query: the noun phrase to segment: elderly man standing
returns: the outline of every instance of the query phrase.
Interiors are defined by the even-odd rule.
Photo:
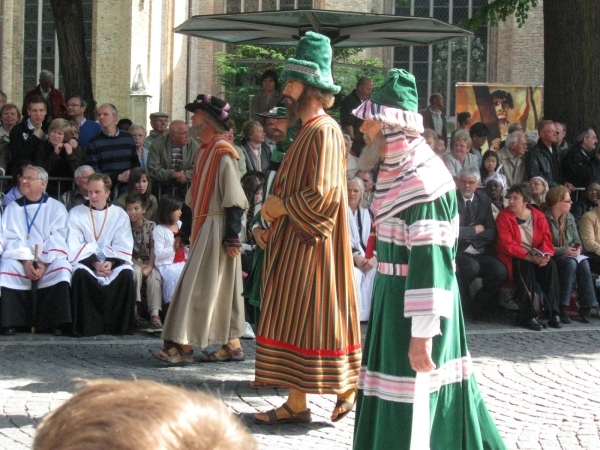
[[[102,131],[89,140],[86,152],[86,164],[91,166],[96,172],[103,173],[110,177],[113,191],[115,198],[124,193],[129,177],[129,170],[140,165],[134,140],[128,132],[117,129],[118,112],[116,107],[111,104],[102,104],[98,110],[98,121],[102,127]]]
[[[341,101],[340,108],[340,121],[343,132],[349,135],[352,141],[352,145],[351,150],[355,156],[359,156],[361,151],[365,144],[360,128],[362,124],[361,120],[352,115],[352,111],[362,103],[369,98],[373,90],[373,81],[368,77],[361,77],[358,81],[354,90]]]
[[[518,131],[514,131],[509,134],[505,141],[505,146],[497,152],[500,168],[499,173],[505,175],[507,182],[507,188],[525,181],[526,172],[524,156],[527,151],[527,143],[524,132]]]
[[[428,128],[436,131],[439,139],[443,140],[447,148],[447,120],[443,111],[444,105],[444,97],[439,93],[433,93],[429,99],[429,106],[418,113],[423,117],[423,122],[424,128]]]
[[[454,182],[440,158],[436,156],[420,135],[423,131],[422,117],[417,112],[417,90],[414,76],[403,70],[393,69],[379,90],[353,113],[365,121],[362,127],[370,145],[364,150],[360,163],[367,169],[384,157],[377,180],[377,189],[372,208],[375,215],[378,267],[374,285],[373,300],[360,375],[354,439],[354,449],[386,450],[415,448],[480,450],[501,449],[505,447],[479,392],[467,346],[454,265],[458,232],[458,208]],[[422,429],[418,434],[412,435],[413,422]]]
[[[30,97],[39,96],[43,98],[47,108],[47,123],[50,123],[53,119],[60,118],[67,119],[67,106],[64,94],[58,89],[53,86],[54,76],[49,70],[43,70],[40,72],[39,85],[28,91],[25,96],[23,104],[23,109],[22,113],[25,117],[27,113],[27,108]]]
[[[191,187],[187,197],[193,214],[193,221],[190,237],[191,249],[173,296],[164,324],[162,335],[164,342],[163,348],[152,355],[169,365],[189,364],[194,361],[193,346],[203,348],[217,344],[223,346],[218,350],[204,355],[201,361],[208,362],[244,361],[244,352],[239,339],[245,332],[244,303],[242,295],[241,260],[241,244],[239,237],[243,212],[249,205],[240,183],[237,162],[238,157],[230,142],[222,135],[228,130],[227,119],[230,106],[219,98],[206,94],[200,94],[194,102],[186,105],[186,110],[193,112],[192,120],[193,126],[201,126],[200,139],[203,144],[197,153]]]
[[[169,127],[169,114],[162,112],[157,112],[149,114],[150,124],[152,129],[144,141],[144,146],[150,148],[152,144],[156,139],[165,135]]]
[[[184,121],[174,120],[167,134],[158,138],[152,143],[148,157],[148,171],[151,179],[156,182],[155,185],[160,185],[163,193],[171,194],[183,198],[187,190],[186,183],[192,181],[194,162],[199,146],[195,139],[190,139],[188,135],[188,126]]]
[[[307,394],[336,393],[337,401],[331,416],[333,421],[342,420],[354,406],[361,351],[358,306],[355,283],[347,281],[353,279],[353,264],[349,233],[346,185],[345,151],[341,129],[325,111],[334,101],[333,95],[341,89],[333,83],[331,72],[332,53],[328,37],[309,31],[299,41],[295,57],[287,60],[281,75],[286,81],[285,90],[288,117],[294,122],[298,116],[303,124],[286,153],[273,183],[273,194],[267,197],[261,209],[262,218],[272,223],[266,242],[262,282],[263,301],[257,334],[256,381],[289,388],[289,398],[280,408],[254,415],[258,423],[309,422],[312,414],[307,407]]]
[[[129,217],[122,207],[109,203],[111,180],[106,174],[97,173],[90,176],[88,180],[88,200],[82,205],[76,206],[70,211],[68,221],[68,237],[69,259],[73,266],[72,291],[71,301],[73,312],[73,333],[77,336],[93,336],[101,334],[124,334],[133,331],[135,298],[132,261],[133,239]]]
[[[61,326],[72,322],[69,290],[72,270],[67,257],[67,212],[64,206],[45,193],[49,174],[42,168],[35,166],[28,166],[20,179],[20,187],[23,197],[10,203],[2,216],[2,238],[0,247],[3,251],[0,267],[0,285],[2,289],[2,295],[0,299],[0,319],[5,334],[14,334],[16,327],[35,327],[40,330],[52,330],[56,336],[61,334]],[[35,315],[32,303],[32,281],[37,281]],[[34,263],[35,246],[38,246],[38,262]]]

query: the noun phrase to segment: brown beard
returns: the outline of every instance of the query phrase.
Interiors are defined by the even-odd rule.
[[[293,125],[300,120],[300,111],[310,102],[311,98],[309,94],[309,90],[305,88],[297,100],[296,100],[291,97],[286,95],[286,113],[288,120],[288,127]]]
[[[369,171],[377,165],[383,158],[385,150],[386,144],[385,139],[381,131],[374,140],[370,142],[363,148],[359,158],[358,164],[361,171]]]
[[[300,106],[299,101],[289,96],[286,96],[286,115],[288,120],[288,124],[292,124],[296,123],[299,119],[299,112]]]

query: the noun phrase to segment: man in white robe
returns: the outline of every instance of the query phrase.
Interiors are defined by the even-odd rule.
[[[89,201],[74,208],[69,212],[68,230],[69,260],[74,269],[72,283],[73,333],[77,336],[92,336],[102,334],[124,334],[132,332],[134,323],[134,313],[135,295],[133,279],[132,258],[133,240],[129,217],[123,209],[108,202],[112,185],[110,178],[103,174],[97,173],[90,176],[88,180],[88,189]]]
[[[48,196],[45,192],[48,180],[48,174],[42,167],[28,166],[20,179],[20,191],[24,196],[8,205],[2,217],[2,236],[0,248],[3,252],[0,264],[0,284],[2,291],[0,302],[0,323],[7,335],[14,335],[16,327],[34,327],[39,330],[52,330],[55,335],[60,335],[62,326],[71,322],[71,310],[69,296],[69,289],[72,269],[67,259],[66,226],[68,215],[64,205]],[[38,261],[34,263],[35,245],[38,245]]]

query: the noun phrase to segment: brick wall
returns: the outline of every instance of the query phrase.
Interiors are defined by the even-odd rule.
[[[23,59],[23,36],[24,30],[23,26],[24,8],[24,3],[20,0],[4,0],[4,18],[2,24],[2,82],[0,88],[7,94],[8,102],[14,103],[21,107],[24,96],[24,89],[22,83]]]
[[[518,28],[517,21],[513,16],[493,30],[490,42],[490,60],[489,81],[509,84],[542,85],[544,80],[543,6],[539,5],[529,13],[529,17],[522,28]]]
[[[94,93],[96,100],[100,103],[112,103],[118,108],[120,118],[129,117],[131,113],[130,88],[132,80],[132,74],[130,68],[131,60],[132,28],[132,3],[117,0],[97,0],[94,4],[92,58],[92,80],[94,87]],[[137,28],[134,32],[140,32]]]

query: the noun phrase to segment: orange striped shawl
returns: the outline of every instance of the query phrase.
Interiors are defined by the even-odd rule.
[[[206,219],[221,157],[228,154],[237,160],[239,157],[233,148],[231,144],[220,135],[216,135],[208,144],[201,146],[196,156],[194,164],[194,172],[192,180],[190,197],[191,201],[190,205],[194,215],[192,226],[192,233],[190,238],[192,243],[198,235]]]

